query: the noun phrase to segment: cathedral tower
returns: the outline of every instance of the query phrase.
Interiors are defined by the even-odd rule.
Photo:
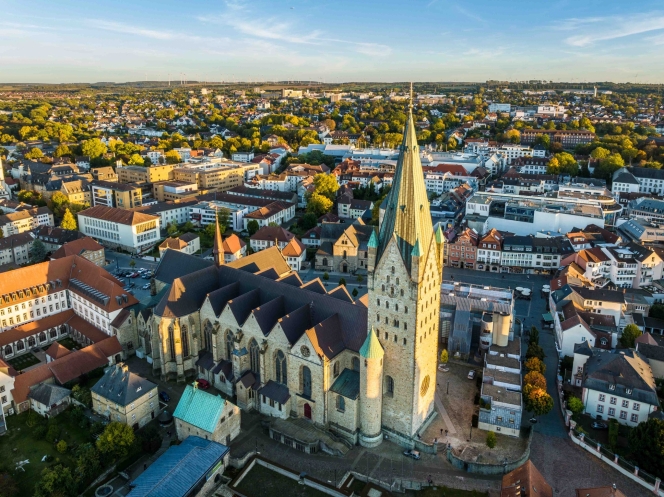
[[[374,328],[384,351],[383,374],[382,426],[405,437],[414,437],[434,410],[439,324],[440,289],[442,275],[443,235],[441,229],[434,235],[412,112],[411,104],[392,187],[387,199],[385,214],[377,236],[373,234],[368,244],[368,277],[369,299],[368,328]]]
[[[383,367],[384,351],[372,328],[360,350],[361,363],[360,368],[360,434],[359,443],[365,447],[374,447],[382,443],[381,405],[382,401]]]

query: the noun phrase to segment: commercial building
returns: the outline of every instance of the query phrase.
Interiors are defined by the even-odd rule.
[[[152,184],[158,182],[172,180],[174,176],[173,170],[179,166],[171,164],[166,164],[162,165],[151,165],[146,167],[142,166],[120,166],[116,167],[116,172],[118,177],[118,181],[122,183],[148,183]]]
[[[91,186],[92,206],[99,206],[112,207],[122,209],[132,209],[143,205],[144,189],[151,190],[145,185],[103,181],[95,181]]]
[[[540,238],[532,236],[517,236],[505,236],[502,243],[501,262],[501,272],[521,273],[550,274],[559,268],[562,258],[575,253],[569,241],[565,237],[545,238]]]
[[[160,217],[135,211],[103,206],[96,206],[78,213],[79,230],[83,233],[96,239],[105,246],[111,248],[121,248],[133,253],[140,253],[153,247],[160,238]]]
[[[175,181],[164,181],[153,184],[153,197],[159,202],[172,201],[188,198],[203,192],[199,192],[198,185],[196,182]]]
[[[534,144],[539,136],[548,136],[551,143],[560,143],[566,149],[572,149],[578,145],[592,142],[596,135],[590,131],[584,130],[558,130],[536,129],[525,129],[521,131],[521,143],[528,145]]]
[[[625,167],[618,170],[613,173],[612,192],[616,197],[621,193],[633,193],[637,192],[644,193],[652,193],[660,195],[664,195],[664,171],[657,169],[641,167]]]

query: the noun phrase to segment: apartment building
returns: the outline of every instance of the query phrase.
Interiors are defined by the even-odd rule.
[[[117,166],[116,171],[119,183],[156,183],[162,181],[168,181],[174,178],[173,170],[179,166],[172,164],[165,164],[163,165],[151,165],[146,167],[140,166]]]
[[[92,411],[110,421],[118,422],[129,425],[135,429],[139,429],[156,417],[159,412],[158,388],[156,384],[129,371],[128,366],[122,363],[111,366],[91,389],[92,403]]]
[[[106,265],[105,254],[104,247],[93,239],[89,237],[84,237],[64,244],[51,255],[51,260],[66,257],[73,255],[78,255],[88,260],[94,264],[101,267]]]
[[[267,226],[273,223],[279,225],[293,218],[295,214],[295,204],[283,202],[272,202],[268,205],[252,211],[243,216],[244,230],[247,230],[248,223],[253,220],[257,221],[259,226],[262,227]]]
[[[567,239],[562,237],[548,238],[539,238],[531,236],[507,236],[503,239],[500,265],[501,264],[501,272],[539,274],[550,274],[559,267],[562,258],[575,252]]]
[[[436,166],[423,168],[425,184],[426,190],[440,195],[462,185],[467,184],[475,191],[478,187],[478,178],[467,172],[463,166],[456,164],[440,164]]]
[[[651,193],[660,195],[664,195],[664,170],[640,167],[624,167],[614,172],[612,184],[612,192],[616,197],[621,193]]]
[[[626,211],[628,219],[636,219],[643,220],[649,223],[664,223],[664,200],[655,199],[655,198],[641,197],[628,202]]]
[[[490,231],[480,238],[477,245],[476,260],[476,269],[482,271],[499,272],[501,265],[502,246],[504,239],[504,235],[495,229],[491,229]]]
[[[0,239],[0,266],[3,266],[7,264],[16,265],[28,264],[30,261],[30,251],[35,238],[33,234],[29,232],[24,232]]]
[[[560,143],[566,149],[572,149],[578,145],[592,142],[596,135],[588,130],[558,130],[536,129],[525,129],[521,131],[521,143],[527,145],[531,145],[535,143],[538,137],[545,135],[550,137],[550,143]]]
[[[42,226],[35,230],[34,232],[37,238],[44,243],[46,250],[50,252],[53,252],[57,250],[66,243],[87,237],[84,234],[77,230],[67,230],[50,226]]]
[[[279,249],[283,250],[295,236],[293,233],[278,226],[264,226],[258,230],[255,234],[250,237],[250,246],[253,251],[256,252],[266,249],[277,244]]]
[[[473,229],[467,228],[457,236],[453,243],[449,243],[449,249],[448,266],[459,268],[475,269],[478,243],[479,239],[478,233]]]
[[[199,192],[197,183],[193,182],[177,181],[172,181],[161,181],[153,184],[153,196],[158,202],[173,201],[188,198],[203,192]]]
[[[542,175],[547,173],[549,159],[544,157],[521,157],[513,160],[511,164],[519,173],[526,174],[533,174]]]
[[[91,190],[92,206],[100,206],[113,207],[121,209],[132,209],[143,205],[144,190],[145,186],[133,183],[125,183],[102,181],[95,181],[91,186]]]
[[[174,238],[170,237],[166,238],[159,246],[159,253],[161,258],[165,250],[174,250],[188,254],[196,254],[200,249],[200,237],[193,233],[185,233],[179,237]]]
[[[98,205],[78,213],[79,231],[98,240],[105,246],[111,248],[121,248],[133,253],[140,253],[153,247],[160,238],[160,217],[135,211]]]
[[[3,233],[3,237],[7,238],[12,235],[26,232],[42,226],[54,226],[54,220],[53,215],[49,208],[45,207],[39,207],[7,213],[0,216],[0,227]]]
[[[137,212],[157,216],[160,218],[160,226],[165,227],[174,222],[179,225],[191,220],[191,210],[193,206],[199,203],[198,199],[194,198],[190,200],[177,200],[173,201],[159,202],[138,208],[134,209]]]

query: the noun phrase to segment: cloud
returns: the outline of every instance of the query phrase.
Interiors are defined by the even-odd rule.
[[[90,19],[86,22],[89,25],[96,28],[114,32],[128,34],[160,40],[174,39],[174,34],[167,31],[158,31],[116,22]]]
[[[457,5],[454,8],[456,11],[472,20],[483,23],[486,23],[486,20],[474,13],[469,11],[462,7]]]
[[[495,57],[500,55],[504,53],[505,49],[501,47],[497,47],[493,49],[488,49],[472,48],[462,53],[464,55],[470,57],[482,58]]]
[[[586,47],[602,41],[608,41],[645,33],[664,29],[664,16],[651,13],[641,13],[628,16],[615,16],[580,18],[571,18],[554,25],[555,29],[563,31],[579,31],[583,33],[570,36],[564,40],[566,44],[577,47]]]

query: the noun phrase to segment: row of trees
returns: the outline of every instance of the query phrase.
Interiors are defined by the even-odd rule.
[[[545,375],[546,367],[543,361],[545,356],[543,349],[539,344],[539,330],[533,326],[530,333],[525,365],[527,373],[524,377],[523,396],[526,409],[538,416],[544,415],[550,412],[553,407],[553,399],[547,392],[547,385]]]

